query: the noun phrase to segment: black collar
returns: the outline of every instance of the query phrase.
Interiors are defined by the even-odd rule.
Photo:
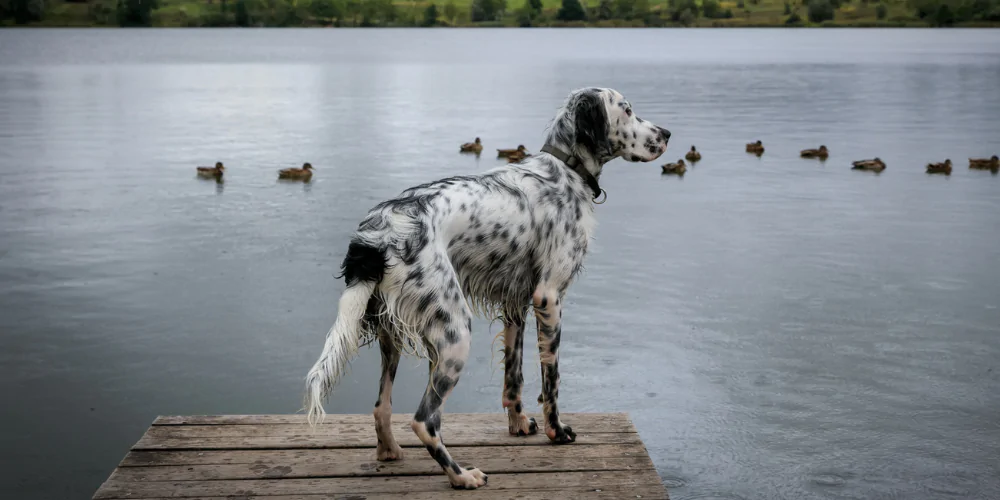
[[[550,154],[564,163],[572,170],[582,177],[593,192],[595,200],[601,196],[602,190],[596,177],[587,170],[580,161],[578,157],[569,154],[556,147],[549,144],[545,144],[540,151]]]

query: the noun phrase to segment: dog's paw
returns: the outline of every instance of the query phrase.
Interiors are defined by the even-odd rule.
[[[509,433],[514,436],[525,436],[537,434],[538,427],[535,419],[528,417],[522,413],[523,414],[513,414],[509,415]]]
[[[488,480],[488,476],[477,468],[470,468],[468,469],[463,469],[462,473],[450,477],[451,486],[455,489],[476,489],[487,484]]]
[[[401,448],[398,444],[394,443],[390,446],[386,446],[380,441],[377,448],[377,461],[386,461],[403,460],[403,453]]]
[[[547,437],[551,440],[553,444],[566,444],[575,442],[577,436],[570,426],[561,424],[559,426],[547,428],[546,433]]]

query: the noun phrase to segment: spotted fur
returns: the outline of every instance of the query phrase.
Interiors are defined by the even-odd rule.
[[[430,359],[429,381],[411,427],[456,488],[476,488],[486,484],[487,476],[480,471],[459,466],[449,454],[441,438],[441,408],[460,376],[469,355],[473,314],[504,318],[505,381],[501,404],[508,409],[509,431],[515,435],[534,434],[539,425],[525,416],[521,399],[523,338],[529,305],[535,313],[543,380],[542,396],[545,431],[554,444],[574,442],[576,433],[560,421],[557,403],[559,382],[558,361],[564,293],[581,268],[595,224],[593,192],[580,174],[549,153],[540,153],[517,163],[498,167],[478,175],[456,176],[416,186],[374,207],[362,221],[350,242],[342,267],[347,288],[341,298],[339,313],[318,360],[308,374],[305,404],[311,424],[324,416],[322,403],[360,346],[378,339],[382,353],[382,374],[375,414],[379,460],[399,459],[402,455],[390,427],[392,385],[401,351]],[[548,129],[546,144],[576,158],[589,174],[599,179],[604,164],[618,156],[630,161],[652,162],[665,151],[670,132],[635,116],[628,101],[614,89],[587,88],[571,92]]]

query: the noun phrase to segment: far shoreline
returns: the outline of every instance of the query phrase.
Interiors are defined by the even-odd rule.
[[[284,28],[591,28],[987,28],[1000,28],[1000,0],[984,0],[974,5],[952,10],[948,0],[517,0],[447,0],[69,0],[7,0],[8,7],[0,8],[0,27],[97,28],[128,27],[183,28]]]
[[[676,25],[654,26],[609,26],[592,24],[582,25],[541,25],[528,27],[500,25],[501,26],[475,24],[433,27],[398,25],[361,26],[306,25],[287,26],[269,25],[239,26],[235,25],[225,26],[190,26],[168,25],[134,26],[71,24],[61,25],[42,23],[20,24],[0,24],[0,29],[12,30],[77,29],[107,29],[111,30],[140,29],[229,29],[233,30],[248,29],[299,29],[320,30],[324,29],[353,30],[387,29],[396,30],[408,29],[417,30],[452,30],[461,29],[484,30],[514,30],[518,29],[535,30],[553,29],[558,30],[570,30],[589,29],[602,30],[625,29],[701,29],[713,30],[752,29],[758,30],[763,29],[795,30],[800,29],[916,29],[939,30],[994,29],[1000,28],[1000,23],[972,23],[942,27],[916,23],[854,24],[844,23],[816,25],[800,25],[796,26],[759,24],[745,25],[696,25],[692,26]]]

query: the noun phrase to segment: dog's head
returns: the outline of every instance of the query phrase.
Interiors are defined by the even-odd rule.
[[[611,88],[585,88],[571,93],[560,116],[553,125],[550,141],[566,147],[572,147],[578,152],[585,152],[599,164],[603,164],[618,156],[630,162],[647,162],[655,160],[665,152],[671,133],[665,129],[638,117],[622,94]]]

